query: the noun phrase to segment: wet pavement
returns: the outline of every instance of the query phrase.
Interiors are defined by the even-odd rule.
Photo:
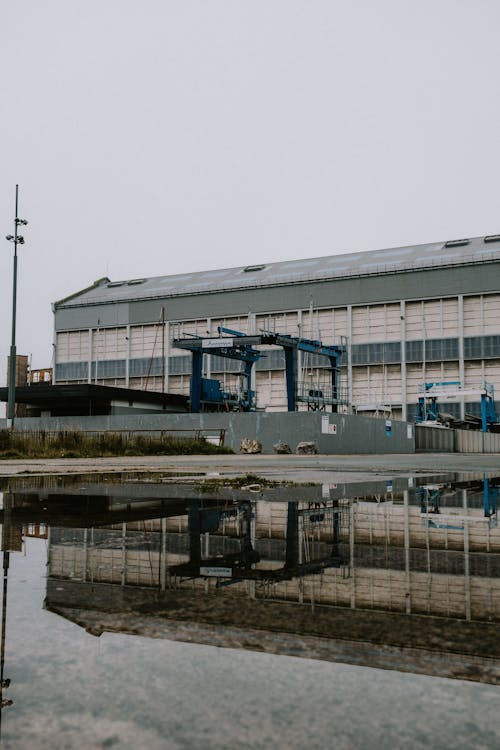
[[[442,473],[431,460],[424,475],[402,471],[389,477],[382,473],[363,483],[357,471],[345,471],[346,480],[305,486],[269,486],[256,482],[231,487],[214,484],[215,465],[202,458],[196,468],[209,470],[208,482],[154,473],[98,476],[90,472],[80,476],[19,474],[2,480],[0,519],[2,524],[3,586],[0,715],[1,746],[8,748],[195,748],[324,748],[423,747],[490,748],[500,745],[500,728],[494,714],[500,681],[500,530],[498,526],[499,473],[475,466],[475,472]],[[225,462],[217,472],[232,474],[245,462]],[[255,462],[255,473],[264,473],[268,461]],[[299,472],[312,466],[301,456]]]
[[[344,456],[320,455],[305,456],[287,455],[244,455],[122,457],[78,459],[62,459],[6,460],[0,461],[0,477],[19,474],[94,472],[150,471],[155,472],[213,472],[230,476],[239,474],[252,473],[281,481],[308,482],[364,481],[375,474],[388,478],[399,475],[430,474],[463,471],[500,471],[500,454],[434,454],[418,453],[413,454],[355,455]]]

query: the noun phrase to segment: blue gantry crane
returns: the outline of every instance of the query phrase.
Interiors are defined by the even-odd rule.
[[[328,403],[336,413],[338,405],[347,402],[340,397],[339,384],[339,360],[346,350],[346,345],[324,345],[321,341],[292,336],[271,331],[263,331],[258,334],[247,334],[224,327],[218,327],[219,337],[199,337],[195,336],[174,339],[173,344],[176,348],[188,350],[192,352],[192,368],[190,394],[191,402],[191,412],[198,413],[204,406],[251,411],[255,411],[255,394],[251,387],[251,378],[253,365],[266,354],[254,348],[256,346],[279,346],[284,350],[287,400],[287,411],[295,412],[300,401],[307,403],[309,409],[324,409]],[[329,396],[315,387],[298,393],[298,351],[319,355],[327,358],[330,364],[331,390]],[[239,395],[223,391],[220,381],[203,377],[203,354],[214,355],[243,362],[243,377],[245,384]]]

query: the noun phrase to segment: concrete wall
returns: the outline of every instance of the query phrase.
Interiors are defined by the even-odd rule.
[[[293,452],[300,441],[314,441],[322,454],[414,453],[415,447],[414,426],[405,422],[348,415],[299,412],[291,413],[286,412],[264,413],[248,413],[164,414],[82,417],[25,418],[15,420],[16,430],[50,431],[69,430],[111,431],[116,430],[171,430],[180,435],[183,431],[203,430],[206,434],[212,431],[215,436],[222,429],[226,430],[226,445],[238,453],[242,438],[256,439],[261,442],[264,453],[272,453],[274,444],[280,441],[287,442]],[[0,428],[6,428],[6,420],[0,420]]]

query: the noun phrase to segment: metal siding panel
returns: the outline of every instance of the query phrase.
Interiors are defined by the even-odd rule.
[[[407,302],[405,308],[406,334],[407,340],[417,339],[421,339],[423,328],[423,306],[421,301],[417,302]]]
[[[443,336],[458,336],[459,333],[458,328],[458,317],[459,313],[458,308],[458,298],[451,299],[442,299],[442,313],[443,317],[442,324]]]
[[[347,307],[341,308],[333,308],[333,337],[347,336]]]
[[[485,295],[483,298],[484,333],[500,333],[500,295]]]
[[[119,326],[128,324],[129,310],[129,303],[113,303],[111,304],[103,304],[71,308],[57,309],[55,313],[55,331],[72,329],[93,328],[109,326]]]
[[[390,304],[386,305],[386,323],[385,340],[388,341],[394,340],[395,341],[400,339],[401,333],[400,331],[401,327],[401,312],[399,303],[395,304]]]
[[[367,306],[361,307],[353,307],[352,312],[352,343],[364,342],[369,339],[369,315]]]
[[[480,296],[466,296],[464,299],[464,336],[470,336],[480,334],[483,332],[482,316],[482,301]]]

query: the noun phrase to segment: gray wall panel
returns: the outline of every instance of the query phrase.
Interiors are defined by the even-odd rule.
[[[127,325],[129,314],[129,303],[117,303],[109,305],[99,305],[83,307],[59,309],[55,313],[55,325],[56,331],[69,330],[77,330],[87,328],[122,326]]]

